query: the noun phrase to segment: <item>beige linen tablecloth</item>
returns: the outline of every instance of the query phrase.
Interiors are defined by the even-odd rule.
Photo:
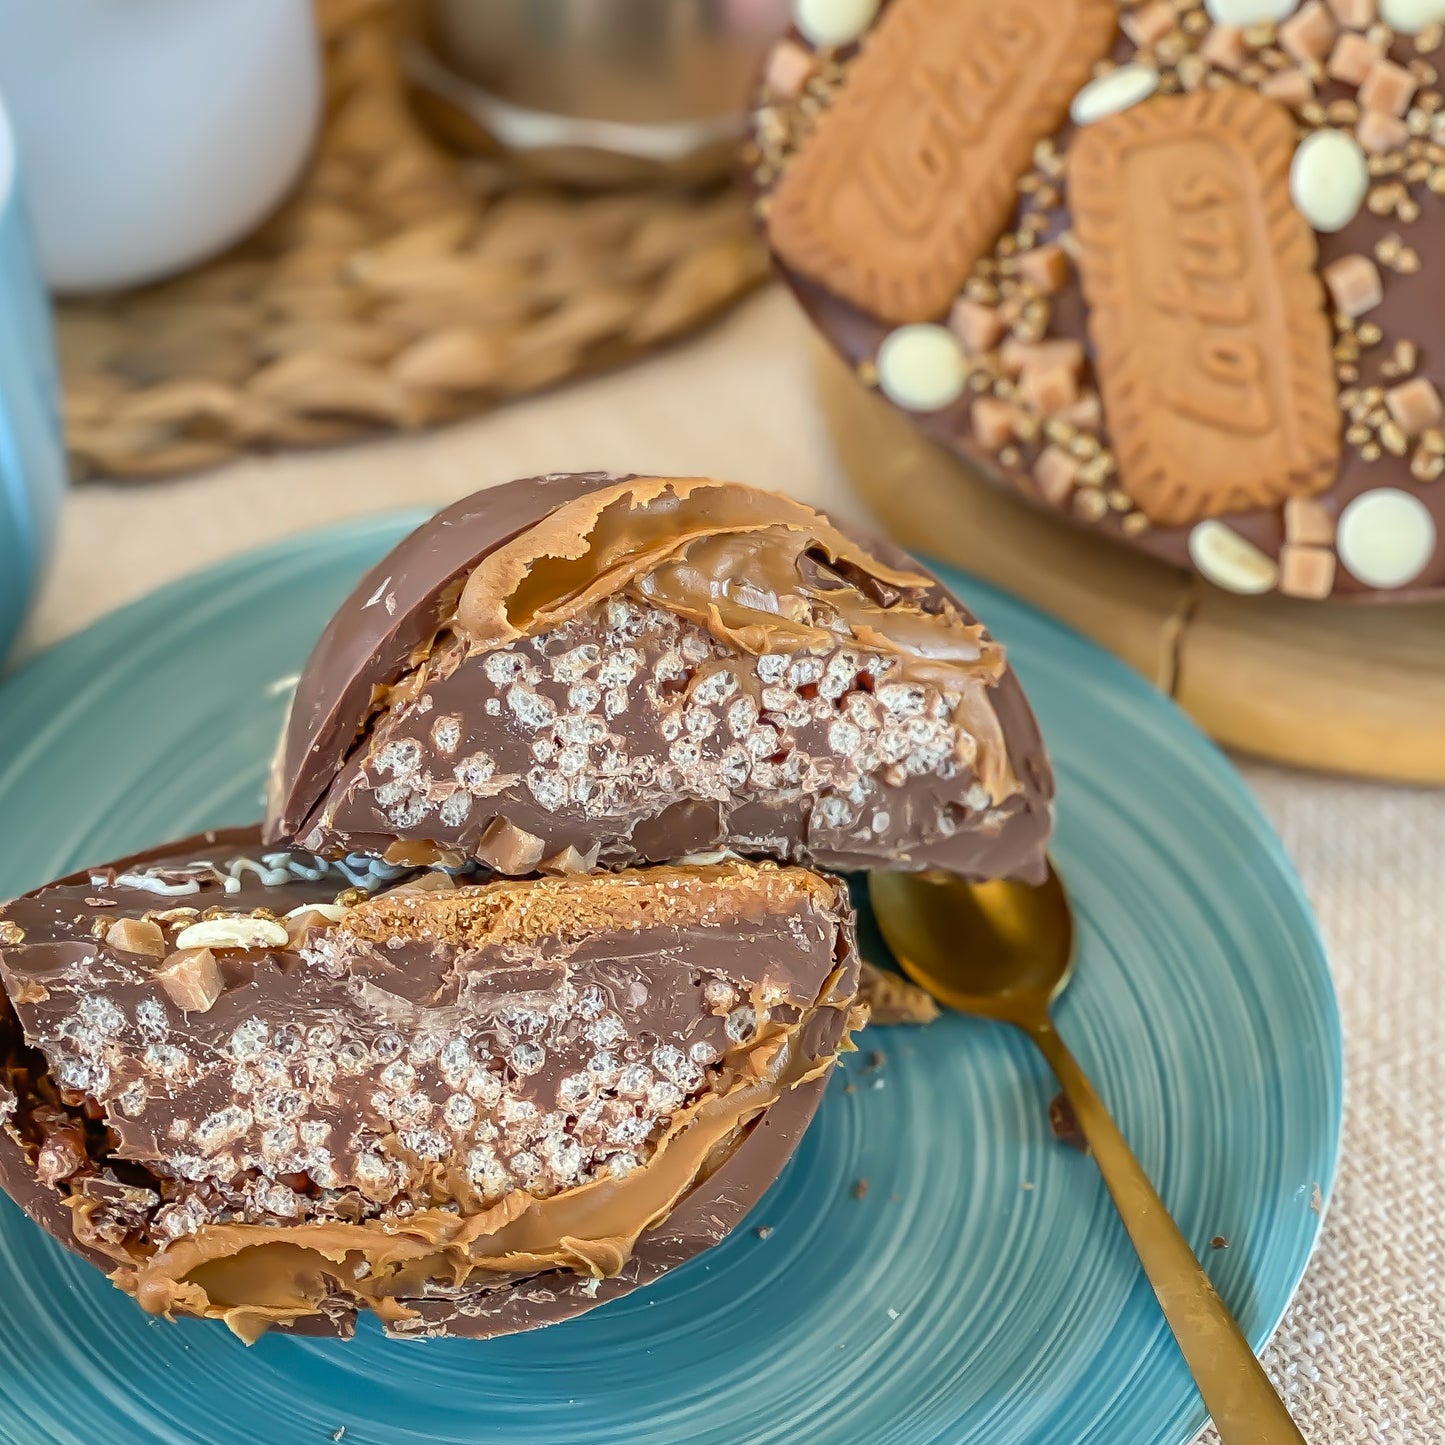
[[[1349,1079],[1343,1165],[1319,1254],[1265,1359],[1313,1442],[1445,1442],[1445,930],[1445,793],[1336,781],[1241,761],[1301,872],[1326,934],[1344,1018]],[[671,474],[705,473],[788,490],[807,500],[857,515],[813,404],[803,323],[780,291],[759,296],[702,339],[624,372],[542,397],[444,432],[326,453],[249,461],[198,479],[136,487],[87,486],[72,495],[58,556],[22,645],[46,645],[164,581],[283,535],[378,510],[444,503],[488,483],[545,471],[605,468]]]

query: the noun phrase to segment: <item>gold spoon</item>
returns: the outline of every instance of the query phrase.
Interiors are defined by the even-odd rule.
[[[948,874],[871,873],[870,896],[881,933],[905,972],[939,1001],[962,1012],[1015,1024],[1037,1044],[1056,1074],[1224,1445],[1303,1445],[1304,1439],[1249,1345],[1080,1066],[1056,1031],[1048,1010],[1072,976],[1073,920],[1064,887],[1051,867],[1047,882],[1037,887],[1005,881],[970,884]]]

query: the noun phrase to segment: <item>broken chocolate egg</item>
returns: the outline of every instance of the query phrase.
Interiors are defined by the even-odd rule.
[[[44,887],[0,909],[0,1184],[40,1225],[94,1263],[151,1314],[220,1319],[247,1341],[270,1329],[349,1335],[359,1312],[373,1312],[392,1335],[492,1336],[554,1322],[632,1290],[722,1239],[775,1178],[810,1120],[836,1057],[862,1019],[852,916],[844,885],[802,868],[737,861],[516,881],[263,849],[255,829],[204,836]],[[176,988],[173,962],[155,952],[207,922],[204,979]]]
[[[729,482],[587,474],[528,479],[479,493],[438,514],[382,559],[339,610],[303,671],[273,775],[265,835],[332,857],[356,850],[407,862],[478,860],[505,874],[633,865],[717,849],[827,867],[944,867],[964,875],[1042,877],[1053,779],[1036,724],[1001,648],[933,575],[891,545],[864,539],[800,502]]]

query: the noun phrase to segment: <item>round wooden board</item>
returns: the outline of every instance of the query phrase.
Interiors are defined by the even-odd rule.
[[[841,459],[855,487],[901,544],[954,563],[1026,599],[1107,646],[1173,697],[1221,744],[1272,759],[1329,771],[1416,783],[1445,784],[1445,602],[1406,606],[1317,604],[1279,597],[1241,598],[1038,510],[991,484],[922,436],[902,416],[860,383],[831,350],[815,344],[822,405]]]

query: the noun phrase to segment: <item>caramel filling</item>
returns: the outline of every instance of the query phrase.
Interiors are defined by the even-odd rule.
[[[482,652],[553,629],[608,596],[624,591],[704,626],[721,640],[753,656],[777,651],[825,653],[847,638],[897,662],[896,678],[929,684],[956,700],[954,720],[976,739],[978,777],[996,803],[1017,792],[1001,727],[987,694],[1005,670],[1002,649],[949,605],[928,604],[936,584],[922,574],[895,569],[878,560],[812,509],[787,497],[708,479],[654,479],[621,482],[562,505],[533,527],[485,557],[469,575],[461,594],[452,628],[468,647]]]
[[[606,887],[585,886],[592,881],[571,877],[496,881],[443,893],[398,890],[365,900],[348,910],[343,927],[352,936],[380,944],[395,936],[420,936],[453,945],[533,945],[545,939],[566,939],[643,927],[688,927],[720,918],[751,919],[794,910],[806,898],[829,912],[839,907],[839,885],[809,870],[739,862],[682,867],[664,866],[606,876]]]

